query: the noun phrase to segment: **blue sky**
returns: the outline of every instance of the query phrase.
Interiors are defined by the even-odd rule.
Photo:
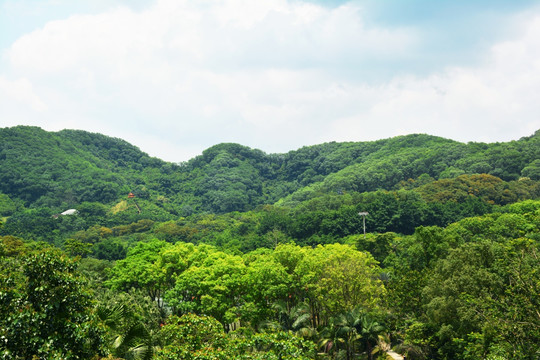
[[[88,130],[126,139],[151,155],[173,162],[185,161],[218,142],[236,142],[274,154],[325,141],[366,141],[413,133],[426,133],[462,141],[507,141],[530,135],[540,128],[540,6],[534,1],[406,1],[196,0],[0,0],[0,126],[33,125],[54,131],[67,128]]]

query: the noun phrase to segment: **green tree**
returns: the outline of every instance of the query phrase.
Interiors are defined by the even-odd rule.
[[[66,239],[64,242],[64,248],[67,253],[71,256],[73,257],[77,256],[82,257],[86,257],[91,252],[90,247],[91,249],[92,245],[88,243],[84,243],[74,239]]]
[[[22,258],[0,258],[0,266],[3,268],[0,277],[0,353],[5,358],[13,358],[30,359],[34,357],[54,359],[73,359],[90,358],[95,355],[105,354],[103,331],[94,312],[90,294],[85,288],[81,279],[74,274],[76,263],[55,250],[47,249],[36,253],[32,253]]]
[[[369,359],[372,360],[373,358],[373,351],[379,340],[379,335],[385,330],[384,326],[379,323],[375,318],[366,313],[361,316],[359,323],[357,325],[357,329],[359,329],[360,340],[363,344]]]
[[[226,326],[238,320],[239,308],[242,302],[241,297],[245,285],[242,281],[246,271],[246,267],[241,257],[224,253],[207,246],[204,260],[199,263],[195,263],[177,276],[174,288],[167,292],[165,298],[170,305],[179,313],[189,311],[212,316]]]
[[[193,314],[186,314],[181,317],[173,316],[168,318],[167,323],[162,330],[162,336],[165,346],[157,352],[156,360],[171,360],[212,359],[230,359],[232,354],[226,347],[227,341],[222,325],[214,318],[206,316],[200,316]]]
[[[275,318],[275,310],[270,304],[283,303],[282,309],[289,309],[293,306],[286,300],[289,300],[288,296],[295,285],[292,280],[292,275],[287,272],[285,267],[274,258],[272,252],[268,251],[263,253],[261,251],[257,254],[251,253],[244,256],[247,267],[244,275],[242,281],[245,285],[243,299],[246,303],[241,307],[242,319],[249,321],[255,325],[260,323],[265,320]],[[292,329],[288,325],[287,330]]]
[[[376,262],[370,254],[360,252],[347,245],[333,244],[334,245],[319,246],[307,252],[305,257],[300,261],[296,269],[297,274],[301,276],[302,286],[307,287],[310,295],[310,300],[316,302],[323,310],[326,317],[361,306],[367,309],[376,309],[380,304],[385,291],[384,286],[378,278],[380,270]]]
[[[130,249],[126,258],[117,262],[110,272],[110,278],[105,284],[117,290],[128,290],[131,288],[142,289],[147,292],[151,299],[162,305],[161,298],[164,290],[166,290],[166,282],[165,275],[156,264],[161,250],[171,246],[169,243],[155,239],[148,242],[140,242],[134,247]]]
[[[107,327],[108,343],[109,347],[113,355],[127,360],[136,359],[151,359],[158,344],[157,335],[157,328],[153,328],[152,320],[152,315],[141,311],[144,306],[148,308],[157,307],[151,299],[138,296],[135,292],[130,292],[128,296],[123,297],[119,299],[109,299],[109,303],[100,303],[97,309],[97,314],[102,322]],[[129,303],[125,300],[132,300]],[[160,311],[154,311],[156,314]]]
[[[267,360],[291,360],[295,359],[304,360],[313,359],[315,354],[312,344],[288,332],[260,333],[253,334],[249,331],[239,331],[225,334],[220,323],[211,317],[186,314],[181,317],[171,316],[162,330],[165,346],[157,352],[156,360],[209,360],[224,359]]]

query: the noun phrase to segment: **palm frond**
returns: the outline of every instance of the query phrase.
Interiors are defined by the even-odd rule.
[[[308,313],[305,313],[297,317],[296,320],[293,322],[292,327],[293,329],[297,329],[299,328],[306,323],[309,324],[311,317],[312,316]]]

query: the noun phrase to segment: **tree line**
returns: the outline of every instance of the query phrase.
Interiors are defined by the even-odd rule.
[[[269,154],[237,144],[219,144],[204,151],[201,155],[183,163],[169,163],[149,156],[125,141],[83,131],[65,130],[58,132],[48,132],[36,127],[18,126],[0,129],[0,191],[20,208],[48,207],[57,212],[88,202],[112,204],[122,199],[130,192],[173,217],[205,212],[222,213],[254,210],[258,205],[273,204],[281,200],[293,204],[326,194],[358,193],[397,189],[407,179],[452,179],[465,174],[489,174],[509,183],[526,177],[537,182],[540,178],[540,134],[505,143],[462,143],[427,135],[410,135],[370,142],[329,143],[304,147],[284,154]]]

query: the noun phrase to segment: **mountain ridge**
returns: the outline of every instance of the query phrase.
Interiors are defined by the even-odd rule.
[[[434,179],[453,178],[465,174],[488,174],[513,182],[521,177],[540,178],[540,130],[531,136],[503,143],[465,143],[426,134],[403,135],[369,142],[331,142],[303,147],[280,154],[267,154],[261,150],[234,143],[216,144],[185,163],[171,163],[150,156],[125,140],[79,130],[67,130],[49,132],[37,127],[18,126],[0,129],[0,192],[28,207],[46,206],[57,209],[76,206],[84,202],[114,203],[132,191],[140,198],[155,202],[161,199],[176,208],[188,208],[192,211],[222,213],[233,211],[246,211],[260,205],[277,203],[293,205],[325,193],[361,192],[393,189],[405,180],[428,176]]]

